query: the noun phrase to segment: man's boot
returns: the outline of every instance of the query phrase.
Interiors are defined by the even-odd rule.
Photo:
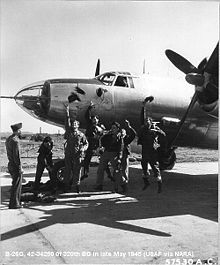
[[[143,176],[144,185],[142,190],[146,190],[149,185],[150,185],[149,180],[148,178],[144,177]]]
[[[158,193],[161,193],[162,191],[162,180],[159,180],[158,183]]]
[[[80,184],[77,184],[76,187],[76,191],[78,194],[81,193]]]
[[[121,185],[123,195],[124,193],[125,195],[128,191],[128,184],[126,182]]]

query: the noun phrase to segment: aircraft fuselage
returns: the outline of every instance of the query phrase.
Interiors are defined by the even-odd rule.
[[[68,103],[68,97],[72,97],[73,101],[70,105],[70,110],[71,118],[79,120],[82,128],[86,128],[86,122],[84,116],[86,110],[92,101],[94,105],[94,110],[95,114],[99,115],[101,121],[108,130],[112,121],[118,121],[123,125],[123,120],[128,119],[133,127],[138,131],[141,125],[140,120],[140,114],[143,100],[149,96],[153,96],[154,100],[146,105],[146,114],[152,117],[154,121],[159,121],[161,126],[167,132],[168,138],[171,140],[176,131],[178,124],[187,108],[194,92],[193,87],[177,80],[153,78],[148,75],[144,75],[141,77],[133,76],[129,73],[125,72],[109,72],[90,79],[52,79],[40,82],[27,86],[17,93],[16,97],[16,101],[18,105],[31,115],[43,121],[59,126],[64,127],[65,115],[65,110],[64,103]],[[218,121],[217,117],[218,109],[217,103],[212,113],[207,113],[202,110],[197,102],[185,123],[182,131],[176,144],[183,146],[193,146],[217,148],[218,134]],[[124,83],[121,81],[125,79]]]

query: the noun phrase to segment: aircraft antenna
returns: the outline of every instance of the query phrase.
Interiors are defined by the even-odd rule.
[[[95,77],[99,75],[100,73],[100,59],[98,59],[96,67],[95,76]]]
[[[146,68],[145,65],[145,60],[144,58],[143,67],[143,73],[144,75],[146,71],[145,68]]]

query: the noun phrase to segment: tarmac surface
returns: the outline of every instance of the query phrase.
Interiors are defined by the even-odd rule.
[[[55,203],[40,203],[34,202],[26,203],[23,209],[8,210],[9,193],[11,179],[8,173],[1,174],[1,184],[2,188],[1,197],[1,264],[165,264],[170,265],[217,264],[218,250],[218,162],[203,162],[201,163],[177,163],[172,171],[163,171],[163,190],[161,194],[157,194],[157,182],[151,177],[151,184],[146,191],[142,191],[142,172],[139,164],[130,166],[130,180],[128,193],[124,195],[119,193],[112,193],[113,184],[105,177],[104,192],[94,192],[94,188],[97,168],[92,166],[89,178],[82,182],[82,194],[72,192],[59,194]],[[26,182],[34,180],[34,170],[24,172],[24,178]],[[49,178],[44,174],[43,183]]]

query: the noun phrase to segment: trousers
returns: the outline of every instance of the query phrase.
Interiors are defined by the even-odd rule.
[[[97,174],[96,184],[98,185],[102,185],[103,183],[104,177],[104,173],[108,167],[109,162],[111,163],[113,170],[113,175],[117,167],[118,153],[116,152],[112,152],[104,151],[100,158],[100,162],[98,167]]]
[[[89,167],[91,160],[91,159],[93,155],[93,151],[94,153],[93,149],[88,148],[86,151],[85,157],[84,160],[84,169],[85,173],[88,173],[89,171]]]
[[[151,167],[154,175],[157,179],[157,180],[161,180],[161,175],[159,167],[158,155],[156,151],[151,153],[143,152],[142,153],[142,159],[141,163],[143,171],[143,172],[146,177],[147,178],[150,174],[148,167],[148,165],[149,163]]]
[[[82,162],[82,158],[79,156],[75,156],[70,154],[66,154],[65,157],[65,167],[64,184],[67,186],[75,185],[76,186],[80,184],[81,172]]]
[[[45,167],[46,169],[46,164],[42,161],[39,160],[37,164],[36,174],[35,177],[34,190],[39,190],[39,189],[41,178],[43,174]],[[53,176],[52,172],[48,170],[49,177],[51,182],[51,186],[54,188],[56,187],[56,183],[55,176]]]
[[[121,164],[122,178],[123,182],[128,183],[129,179],[129,158],[127,154],[123,154],[121,162]]]
[[[9,208],[14,208],[20,206],[21,191],[22,187],[22,175],[19,171],[19,169],[9,165],[8,168],[10,174],[12,178],[12,184],[10,196]]]

